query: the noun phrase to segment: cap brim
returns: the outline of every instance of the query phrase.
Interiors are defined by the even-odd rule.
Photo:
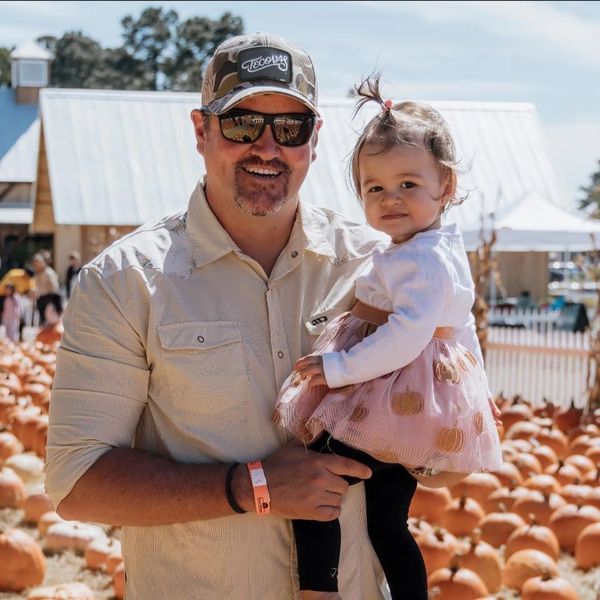
[[[314,113],[320,117],[317,106],[300,93],[285,88],[274,86],[268,86],[256,86],[236,91],[219,99],[208,105],[208,110],[215,115],[219,115],[224,113],[231,109],[243,100],[253,96],[265,94],[276,94],[288,96],[297,100],[306,106]]]

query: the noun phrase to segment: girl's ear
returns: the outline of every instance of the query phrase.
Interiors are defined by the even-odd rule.
[[[446,173],[445,180],[445,184],[444,191],[442,195],[441,200],[443,208],[445,208],[455,195],[457,187],[457,177],[455,171],[452,169],[448,169]]]

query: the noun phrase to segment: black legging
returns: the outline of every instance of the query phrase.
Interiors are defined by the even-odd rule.
[[[310,449],[319,452],[345,456],[367,465],[373,472],[372,477],[365,481],[368,532],[371,542],[383,568],[393,599],[427,600],[427,576],[421,553],[407,526],[409,506],[416,488],[416,482],[402,465],[380,462],[364,452],[349,447],[325,434],[311,444]],[[306,520],[292,520],[296,541],[300,590],[338,591],[337,577],[341,542],[341,531],[338,519],[325,522]],[[347,477],[351,485],[361,480]]]

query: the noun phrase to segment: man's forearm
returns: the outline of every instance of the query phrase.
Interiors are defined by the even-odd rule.
[[[116,448],[103,455],[76,483],[72,490],[59,504],[58,511],[63,518],[126,526],[158,526],[235,515],[227,500],[225,492],[225,477],[230,465],[216,464],[183,464],[142,451],[125,448]],[[342,498],[349,487],[343,476],[362,479],[370,477],[371,472],[365,465],[345,457],[321,454],[307,450],[294,442],[280,448],[262,460],[272,501],[271,514],[281,517],[327,521],[338,517],[341,509]],[[249,512],[255,511],[254,496],[248,470],[242,466],[234,470],[232,481],[232,491],[238,506]]]
[[[185,464],[137,450],[117,447],[103,455],[76,483],[72,490],[59,504],[58,513],[65,519],[90,521],[118,526],[156,526],[222,517],[234,514],[225,497],[224,483],[228,465],[218,464]],[[248,510],[252,510],[253,505],[251,489],[243,469],[235,470],[234,492],[239,505]]]

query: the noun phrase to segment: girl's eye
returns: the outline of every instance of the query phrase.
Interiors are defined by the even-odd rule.
[[[415,183],[410,181],[406,181],[401,184],[400,187],[404,189],[410,189],[416,187],[416,185]]]
[[[381,186],[375,185],[377,186],[373,186],[367,189],[367,193],[373,193],[381,191],[383,189]]]

